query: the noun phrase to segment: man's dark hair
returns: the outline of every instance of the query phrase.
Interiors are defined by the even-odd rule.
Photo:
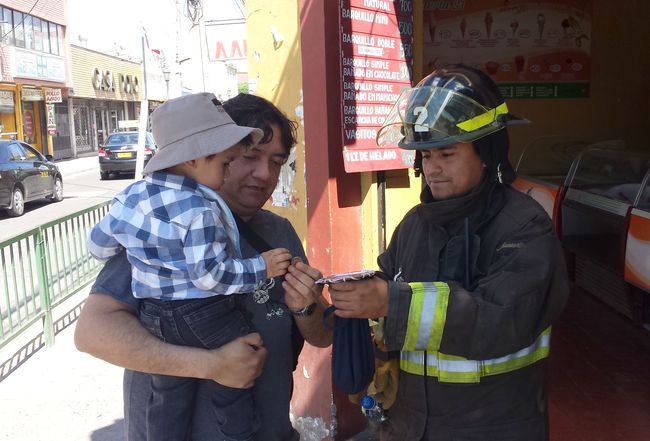
[[[270,142],[273,137],[272,125],[277,125],[280,132],[280,140],[288,155],[292,147],[296,144],[296,140],[298,124],[290,119],[271,102],[261,97],[245,93],[241,93],[236,96],[224,102],[223,107],[233,120],[239,125],[258,128],[265,132],[259,144],[264,144]]]

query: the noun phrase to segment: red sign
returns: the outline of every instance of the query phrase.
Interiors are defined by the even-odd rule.
[[[396,81],[401,83],[410,85],[411,74],[409,64],[404,61],[363,57],[344,56],[342,62],[344,80],[357,80],[365,79],[379,81]]]
[[[23,120],[24,132],[26,136],[31,138],[33,136],[34,132],[34,123],[33,116],[31,111],[28,110],[24,112]]]
[[[397,60],[407,58],[412,59],[412,45],[410,37],[405,44],[401,38],[379,36],[375,36],[367,34],[343,32],[341,37],[342,45],[342,51],[344,55],[361,56],[392,59]]]
[[[402,150],[395,146],[377,146],[376,141],[377,132],[403,89],[411,86],[412,34],[412,0],[342,0],[340,21],[342,30],[340,43],[342,56],[343,149],[344,164],[347,172],[375,171],[412,167],[414,152]]]
[[[380,11],[374,11],[350,7],[341,7],[341,23],[344,31],[349,33],[354,32],[392,37],[397,39],[401,39],[406,37],[410,39],[413,33],[413,26],[412,19],[408,16],[403,17],[385,13]]]
[[[348,149],[344,149],[343,153],[345,162],[345,168],[347,172],[379,171],[404,168],[408,168],[412,166],[414,160],[415,152],[411,150],[405,150],[396,147],[392,148],[374,148],[364,149],[360,148]]]
[[[398,15],[407,16],[408,20],[412,22],[413,4],[413,0],[342,0],[341,3],[342,8],[348,8],[352,7],[359,8],[364,8],[368,10],[384,13],[391,15]]]

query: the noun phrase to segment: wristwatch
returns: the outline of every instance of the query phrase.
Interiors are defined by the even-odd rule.
[[[310,316],[314,313],[317,304],[315,302],[301,309],[295,310],[288,308],[290,313],[295,316],[301,317],[305,317]]]

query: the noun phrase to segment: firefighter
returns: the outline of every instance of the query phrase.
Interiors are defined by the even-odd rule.
[[[558,319],[570,292],[562,249],[547,214],[532,198],[509,187],[516,175],[508,159],[509,142],[506,125],[523,121],[511,115],[494,82],[482,72],[460,64],[435,70],[414,87],[402,93],[378,134],[378,143],[398,143],[400,148],[416,150],[415,168],[424,178],[421,203],[410,210],[397,227],[387,249],[377,260],[385,276],[331,285],[330,294],[341,317],[385,318],[384,342],[388,350],[397,351],[400,366],[396,401],[387,412],[388,419],[380,425],[381,440],[486,440],[547,441],[548,427],[546,369],[552,324]]]

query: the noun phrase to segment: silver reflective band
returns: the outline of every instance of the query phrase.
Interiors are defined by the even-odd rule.
[[[511,354],[493,359],[481,360],[471,360],[436,352],[432,353],[426,353],[422,351],[402,351],[400,366],[403,371],[413,374],[439,377],[440,382],[463,383],[469,383],[480,382],[481,377],[513,371],[531,364],[548,356],[550,344],[550,328],[548,328],[529,346]]]
[[[419,326],[418,328],[415,349],[425,350],[428,346],[430,336],[432,331],[438,294],[438,288],[433,284],[428,284],[423,287],[424,295],[422,305],[422,309]]]

